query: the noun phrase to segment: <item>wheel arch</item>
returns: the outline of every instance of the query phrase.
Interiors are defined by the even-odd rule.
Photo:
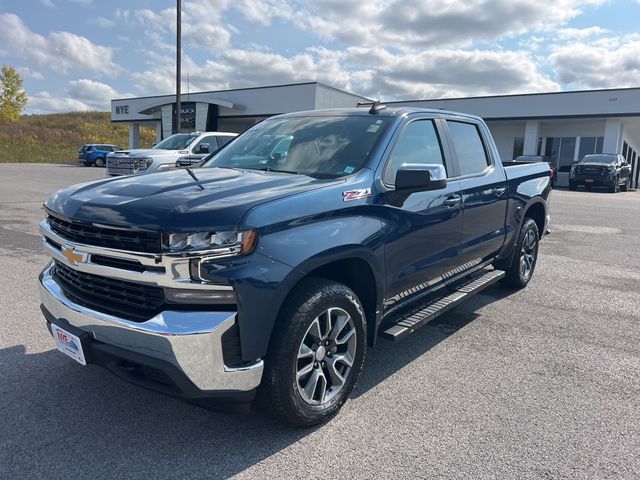
[[[363,306],[367,325],[367,341],[370,346],[375,345],[377,329],[381,316],[384,293],[384,284],[380,267],[373,252],[367,253],[361,251],[336,257],[332,255],[330,260],[319,261],[318,257],[311,259],[296,269],[305,273],[292,287],[280,307],[278,316],[286,304],[289,297],[294,290],[305,278],[321,278],[343,284],[350,288],[358,297]]]

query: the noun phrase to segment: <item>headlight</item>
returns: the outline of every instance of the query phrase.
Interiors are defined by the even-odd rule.
[[[168,252],[200,253],[227,255],[240,255],[248,253],[252,250],[255,245],[257,238],[255,230],[247,230],[245,231],[227,231],[165,234],[163,240],[163,245]]]
[[[134,160],[134,167],[135,167],[139,170],[145,170],[149,168],[152,164],[154,159],[150,158],[140,158]]]

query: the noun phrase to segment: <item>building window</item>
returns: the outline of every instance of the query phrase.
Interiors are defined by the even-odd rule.
[[[514,139],[513,152],[512,158],[515,159],[520,156],[523,155],[524,149],[524,137],[515,137]]]
[[[599,154],[603,153],[603,149],[604,137],[597,137],[596,140],[596,148],[594,152],[594,153]]]
[[[551,159],[551,164],[557,168],[559,172],[567,172],[569,171],[574,159],[576,144],[576,137],[547,137],[546,140],[545,155]]]

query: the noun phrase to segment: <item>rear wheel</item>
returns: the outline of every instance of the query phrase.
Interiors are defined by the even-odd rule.
[[[98,167],[104,167],[105,163],[103,158],[99,157],[95,159],[95,166]]]
[[[259,393],[259,399],[262,407],[281,420],[294,426],[310,426],[324,422],[336,414],[347,399],[355,384],[362,368],[366,349],[366,322],[361,304],[354,292],[344,285],[321,279],[310,278],[302,282],[290,296],[278,320],[265,364],[265,372]]]
[[[525,218],[519,234],[515,249],[516,249],[510,264],[504,268],[506,275],[503,279],[504,284],[517,288],[523,288],[527,286],[533,275],[537,261],[539,242],[539,231],[536,222],[530,218]]]

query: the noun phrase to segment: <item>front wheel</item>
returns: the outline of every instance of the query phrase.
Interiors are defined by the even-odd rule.
[[[574,191],[577,189],[577,185],[575,183],[570,181],[569,184],[569,190]]]
[[[627,179],[624,184],[620,187],[621,191],[626,192],[628,191],[630,184],[630,179]]]
[[[504,268],[506,275],[503,279],[504,284],[517,288],[523,288],[527,286],[533,275],[537,260],[539,245],[539,231],[536,222],[530,218],[525,218],[519,234],[514,253],[511,263]]]
[[[260,403],[267,411],[286,423],[297,426],[310,426],[327,421],[337,413],[349,396],[361,371],[366,351],[366,321],[362,305],[353,291],[342,284],[321,279],[311,278],[303,281],[290,295],[279,317],[265,363],[265,371],[259,394]]]

